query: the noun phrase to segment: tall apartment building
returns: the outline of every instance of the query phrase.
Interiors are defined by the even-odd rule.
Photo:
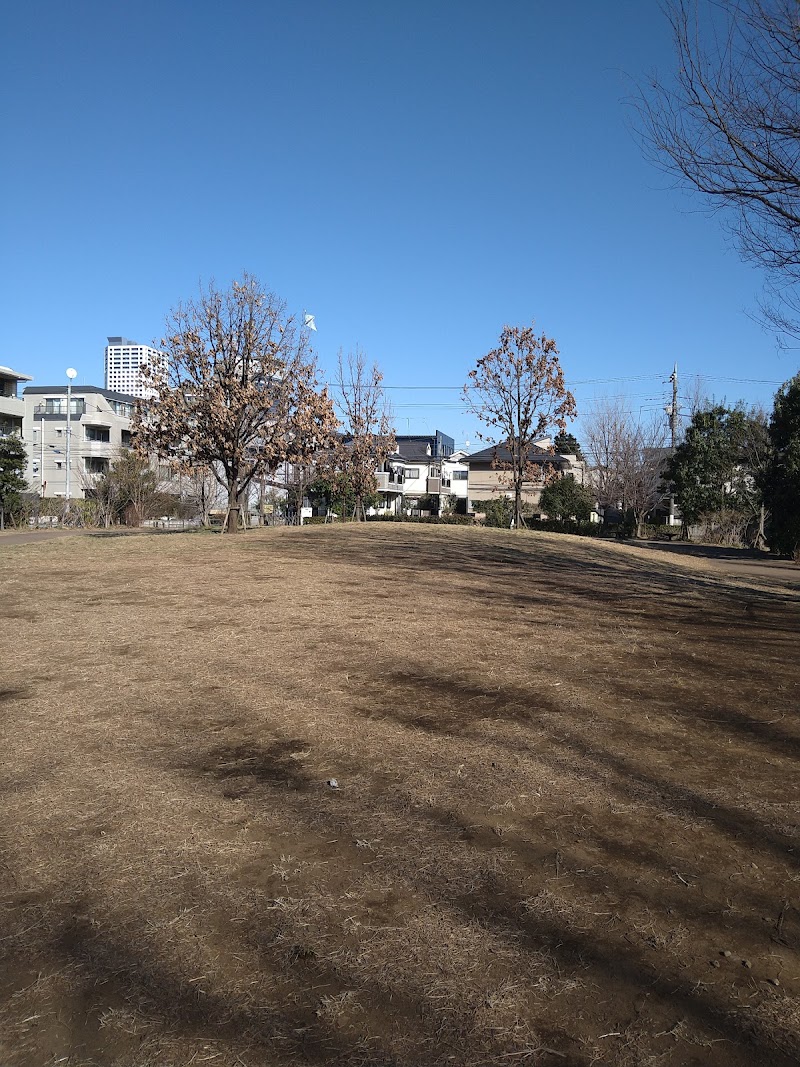
[[[118,336],[109,336],[105,352],[105,389],[143,399],[155,396],[155,391],[149,381],[142,373],[142,366],[166,368],[167,356],[158,350]]]

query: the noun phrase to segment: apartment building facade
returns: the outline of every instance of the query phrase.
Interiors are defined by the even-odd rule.
[[[30,382],[32,377],[13,370],[8,367],[0,366],[0,436],[15,434],[23,436],[24,410],[25,406],[23,397],[19,395],[19,387],[21,383]]]
[[[67,411],[67,386],[29,386],[23,391],[24,410],[22,432],[28,454],[26,477],[30,490],[46,497],[64,497],[67,491],[67,439],[69,434],[69,495],[74,498],[85,498],[96,476],[107,471],[111,460],[120,449],[131,445],[131,420],[136,399],[133,395],[91,386],[72,387],[69,417]]]

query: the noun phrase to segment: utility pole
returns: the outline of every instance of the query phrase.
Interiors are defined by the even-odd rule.
[[[673,451],[676,447],[678,434],[678,420],[679,416],[678,403],[678,370],[676,361],[670,379],[672,386],[672,399],[671,404],[667,409],[669,415],[671,444]],[[671,528],[675,524],[675,498],[674,493],[671,493],[669,499],[669,524]]]
[[[71,367],[66,370],[66,375],[68,379],[67,388],[67,410],[66,441],[66,472],[65,495],[65,513],[69,512],[71,492],[71,412],[72,382],[77,375],[77,371]]]

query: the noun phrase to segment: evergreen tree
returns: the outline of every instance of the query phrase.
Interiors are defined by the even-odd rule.
[[[695,413],[683,441],[676,449],[666,466],[665,477],[671,484],[682,513],[685,527],[696,524],[703,518],[735,514],[742,529],[758,515],[762,501],[760,488],[770,449],[765,416],[757,411],[748,412],[741,405],[731,409],[718,405],[712,409]]]
[[[583,461],[585,457],[582,452],[580,443],[572,433],[560,432],[556,437],[554,443],[554,447],[556,454],[563,455],[575,455],[579,461]]]
[[[768,538],[771,547],[795,558],[800,558],[800,373],[782,386],[776,395],[774,407],[769,426],[769,435],[774,450],[764,476],[764,500],[770,512]]]
[[[27,458],[24,445],[21,439],[15,435],[0,438],[0,529],[5,529],[5,515],[15,510],[21,502],[19,494],[26,489],[26,484],[23,474],[27,462]]]
[[[568,475],[557,479],[543,489],[540,499],[540,509],[549,516],[563,521],[575,518],[579,521],[589,520],[595,500],[589,490],[577,483],[573,477]]]

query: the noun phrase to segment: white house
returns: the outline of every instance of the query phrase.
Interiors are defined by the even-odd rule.
[[[383,512],[398,514],[420,511],[437,514],[448,509],[450,495],[467,502],[468,467],[462,461],[464,452],[454,453],[454,439],[438,430],[432,435],[400,435],[396,436],[397,450],[388,457],[383,466],[376,474]],[[461,506],[466,511],[466,503]]]

